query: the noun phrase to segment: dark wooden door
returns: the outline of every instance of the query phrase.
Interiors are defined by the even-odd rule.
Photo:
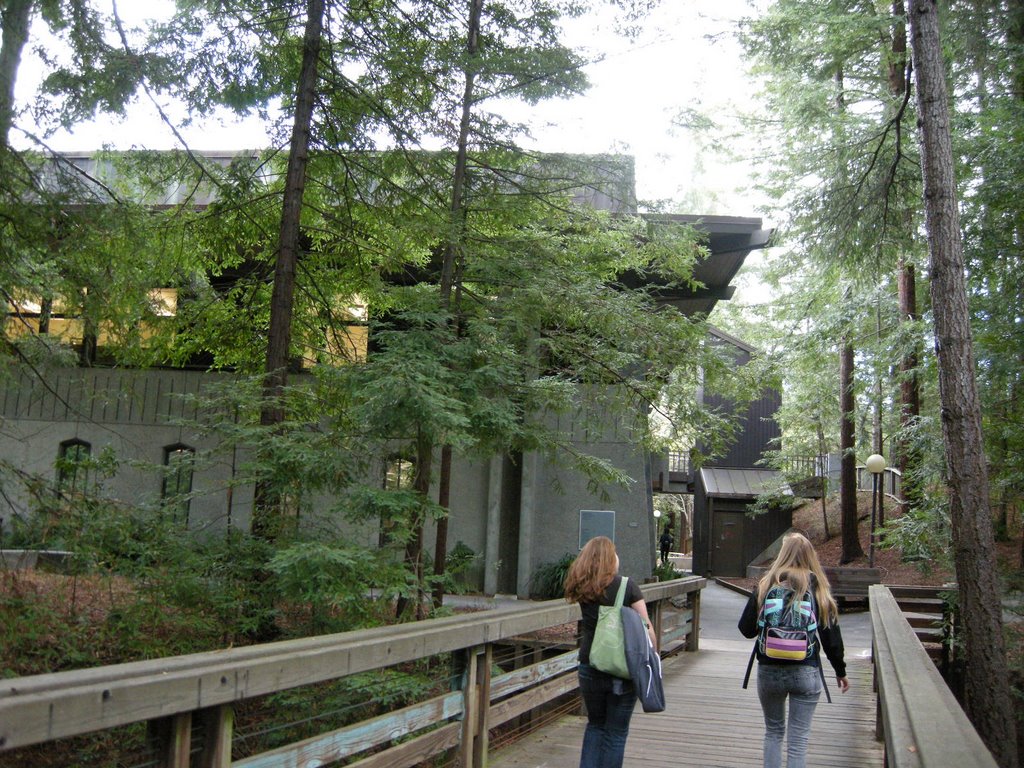
[[[746,563],[743,562],[743,532],[745,513],[739,512],[715,511],[713,515],[711,570],[712,574],[718,576],[745,576]]]

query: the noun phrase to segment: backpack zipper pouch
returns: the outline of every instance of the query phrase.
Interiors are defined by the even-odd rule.
[[[801,630],[791,630],[774,627],[766,627],[764,634],[764,645],[761,653],[768,658],[781,660],[800,661],[807,659],[809,643],[808,632]]]

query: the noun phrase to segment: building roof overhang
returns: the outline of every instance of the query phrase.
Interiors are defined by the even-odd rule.
[[[692,226],[706,237],[707,256],[696,264],[693,276],[699,287],[660,284],[647,276],[625,275],[623,281],[629,288],[645,285],[659,302],[675,307],[678,311],[687,316],[702,315],[706,317],[720,300],[730,300],[736,289],[731,283],[751,251],[763,249],[770,246],[774,230],[764,229],[761,218],[745,217],[685,215],[678,214],[642,214],[644,219],[653,224],[679,224]]]
[[[752,500],[765,493],[773,492],[785,495],[793,495],[792,491],[779,471],[759,468],[703,467],[698,472],[707,497]]]

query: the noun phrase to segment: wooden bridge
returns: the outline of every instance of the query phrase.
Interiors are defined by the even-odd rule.
[[[627,744],[625,765],[655,768],[748,768],[761,765],[763,722],[753,674],[749,689],[741,689],[741,680],[750,652],[750,643],[724,640],[702,641],[699,653],[682,653],[665,661],[667,712],[652,714],[634,713]],[[875,740],[875,707],[870,660],[854,658],[849,665],[851,692],[841,696],[831,684],[834,704],[828,705],[823,696],[815,715],[808,765],[832,768],[870,768],[883,766],[883,744]],[[574,768],[578,762],[586,718],[581,715],[568,715],[491,756],[489,768]]]
[[[577,764],[584,723],[576,691],[576,650],[551,629],[574,626],[579,608],[558,600],[408,624],[194,655],[7,680],[0,682],[0,768],[49,765],[82,766],[115,764],[129,768],[306,768],[331,765],[377,768],[450,765],[465,768],[571,768]],[[886,587],[871,587],[873,659],[849,658],[852,692],[818,705],[808,765],[838,767],[937,768],[950,765],[991,768],[996,766],[942,680],[892,593]],[[711,768],[759,765],[763,727],[756,692],[739,687],[750,648],[749,642],[700,639],[702,578],[692,577],[642,587],[664,649],[668,711],[654,715],[635,714],[627,746],[627,765]],[[395,696],[387,675],[396,667],[426,679],[418,696]],[[301,719],[281,723],[288,701],[300,701]],[[355,700],[361,687],[369,692],[355,707],[339,707],[335,702]]]

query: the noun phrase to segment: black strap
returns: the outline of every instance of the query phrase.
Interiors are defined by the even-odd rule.
[[[829,690],[827,685],[823,667],[821,663],[820,652],[819,648],[819,660],[818,666],[821,679],[828,703],[832,703],[832,701]]]
[[[755,639],[755,643],[750,656],[743,681],[742,688],[747,689],[750,675],[756,654],[757,646],[757,639]]]

